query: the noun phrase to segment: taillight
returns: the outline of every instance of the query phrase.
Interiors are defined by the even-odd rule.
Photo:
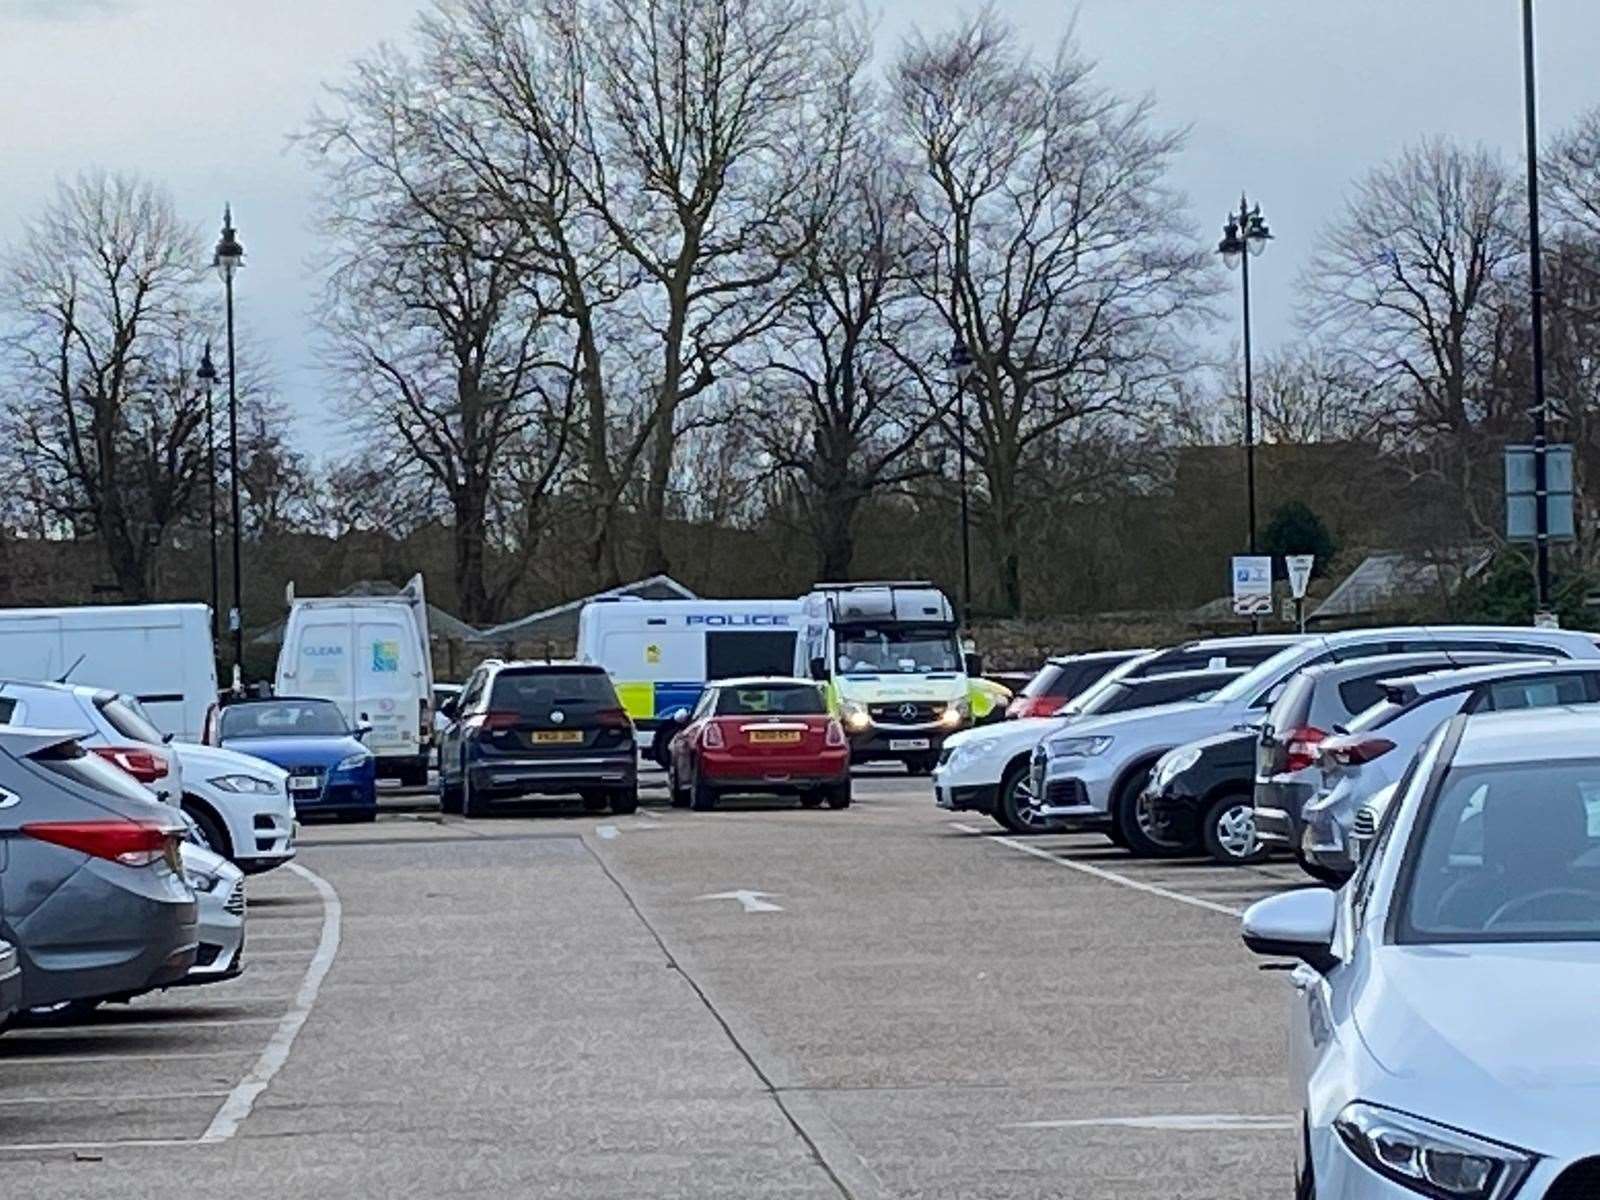
[[[825,745],[831,747],[843,747],[847,744],[844,730],[841,724],[835,719],[830,719],[826,728]]]
[[[517,712],[492,710],[466,720],[466,726],[491,732],[501,732],[513,729],[518,725],[521,719]]]
[[[98,746],[89,748],[95,753],[118,767],[142,784],[152,784],[168,774],[168,764],[164,755],[152,749],[141,747]]]
[[[702,744],[704,748],[719,749],[724,748],[725,744],[724,736],[719,726],[714,723],[707,723],[704,727],[702,734]]]
[[[26,836],[93,856],[135,867],[149,866],[165,858],[171,864],[177,839],[176,832],[160,824],[124,820],[103,820],[75,822],[35,822],[21,825],[21,833]]]
[[[1290,772],[1302,770],[1311,767],[1317,760],[1318,748],[1327,736],[1327,732],[1315,727],[1307,726],[1288,731],[1283,738],[1286,749],[1285,771]]]
[[[625,709],[618,707],[598,710],[595,717],[602,728],[628,730],[632,729],[632,722]]]
[[[1332,738],[1322,744],[1321,751],[1324,759],[1339,766],[1357,766],[1375,760],[1395,748],[1395,743],[1385,738],[1374,736],[1351,735],[1347,737]]]
[[[1007,716],[1013,718],[1024,718],[1049,716],[1057,712],[1065,702],[1064,697],[1052,696],[1037,696],[1033,697],[1019,697],[1013,700],[1007,710]]]

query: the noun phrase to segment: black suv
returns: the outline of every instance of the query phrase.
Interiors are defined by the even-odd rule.
[[[633,813],[638,805],[635,730],[605,671],[598,666],[569,662],[506,662],[491,660],[480,665],[463,685],[460,695],[440,709],[451,721],[440,742],[440,796],[444,812],[482,816],[492,802],[534,795],[580,795],[587,812]]]

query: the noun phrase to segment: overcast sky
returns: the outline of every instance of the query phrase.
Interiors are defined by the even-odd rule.
[[[339,388],[314,367],[310,314],[318,249],[310,227],[312,183],[299,155],[285,146],[325,82],[340,77],[350,60],[380,40],[404,40],[419,4],[409,0],[0,0],[0,239],[10,243],[22,221],[47,201],[56,180],[93,166],[142,172],[170,187],[182,212],[214,239],[224,199],[232,200],[248,267],[237,288],[241,334],[261,347],[294,414],[302,444],[320,455],[336,450],[341,428],[331,414]],[[1159,120],[1193,130],[1175,176],[1199,228],[1210,238],[1243,187],[1259,202],[1278,239],[1253,271],[1259,345],[1267,350],[1294,336],[1292,283],[1320,228],[1338,212],[1349,182],[1420,135],[1439,133],[1486,142],[1513,158],[1522,152],[1519,0],[1079,0],[998,0],[996,6],[1042,48],[1055,42],[1074,18],[1081,47],[1098,62],[1102,82],[1127,94],[1153,93]],[[1541,132],[1553,132],[1599,100],[1600,4],[1592,0],[1538,0]],[[941,0],[884,0],[881,39],[892,47],[916,21],[931,26],[964,10]]]

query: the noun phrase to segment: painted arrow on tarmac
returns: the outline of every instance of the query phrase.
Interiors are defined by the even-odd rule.
[[[737,890],[720,893],[698,896],[697,900],[738,900],[746,913],[784,911],[782,907],[768,902],[766,898],[773,894],[750,890]]]

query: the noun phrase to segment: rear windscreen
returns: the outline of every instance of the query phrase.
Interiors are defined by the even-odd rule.
[[[97,706],[110,725],[122,736],[136,742],[159,744],[167,739],[137,708],[137,701],[130,703],[117,696],[102,702],[96,700]]]
[[[544,713],[554,708],[569,707],[613,708],[620,706],[608,675],[599,671],[542,671],[530,672],[504,671],[495,677],[488,706],[492,710],[526,714]]]
[[[826,710],[821,690],[813,686],[789,685],[785,686],[745,686],[725,688],[719,691],[716,712],[718,716],[771,715],[822,715]]]
[[[705,636],[706,675],[708,681],[745,676],[791,674],[794,670],[794,649],[796,635],[794,631],[763,631],[759,632],[708,632]]]
[[[1054,664],[1047,664],[1033,676],[1023,688],[1020,694],[1025,697],[1055,696],[1066,695],[1070,683],[1069,674],[1064,665]]]
[[[1266,723],[1271,729],[1282,732],[1299,728],[1305,724],[1309,718],[1312,697],[1317,681],[1309,674],[1301,673],[1291,679],[1270,710]]]

